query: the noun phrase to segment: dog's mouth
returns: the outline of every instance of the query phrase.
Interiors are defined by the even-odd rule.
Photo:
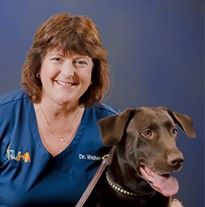
[[[143,177],[150,185],[153,189],[159,192],[165,196],[170,197],[168,196],[172,196],[177,193],[179,188],[178,181],[173,177],[169,175],[171,174],[165,174],[161,175],[157,174],[150,170],[151,169],[144,165],[141,165],[139,169]]]

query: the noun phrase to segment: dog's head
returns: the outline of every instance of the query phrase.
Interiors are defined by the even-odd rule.
[[[194,138],[195,136],[195,132],[191,118],[189,116],[172,111],[164,107],[141,107],[143,108],[132,109],[128,108],[122,113],[105,118],[99,121],[99,125],[102,136],[102,139],[105,146],[115,146],[116,149],[119,148],[118,153],[120,153],[124,160],[123,162],[126,162],[135,169],[136,174],[148,182],[151,186],[153,188],[166,196],[170,196],[174,194],[178,191],[178,185],[177,180],[170,176],[170,172],[176,171],[180,169],[183,163],[184,159],[182,154],[176,146],[177,132],[177,125],[184,131],[187,136]]]

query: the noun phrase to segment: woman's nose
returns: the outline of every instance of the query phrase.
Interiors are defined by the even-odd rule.
[[[65,76],[67,77],[72,76],[74,76],[74,73],[75,69],[72,61],[70,60],[66,60],[61,67],[63,67],[61,69],[61,73]]]

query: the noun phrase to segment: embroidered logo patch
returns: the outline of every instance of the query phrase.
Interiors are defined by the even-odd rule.
[[[27,163],[27,162],[31,162],[31,158],[29,153],[28,152],[22,153],[22,151],[12,150],[10,148],[10,146],[9,146],[6,151],[6,154],[7,160],[15,160],[19,162],[22,160],[23,161]]]

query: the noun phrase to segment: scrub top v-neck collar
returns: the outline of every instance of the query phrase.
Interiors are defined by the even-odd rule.
[[[86,127],[87,121],[88,123],[89,112],[89,108],[85,108],[81,122],[79,127],[72,141],[67,148],[66,148],[61,152],[58,155],[54,156],[49,152],[48,151],[43,144],[38,130],[36,118],[33,104],[32,103],[29,105],[30,117],[30,126],[35,144],[39,151],[42,155],[44,157],[47,159],[49,158],[58,159],[63,159],[66,157],[75,149],[79,142],[82,137],[84,131]]]

